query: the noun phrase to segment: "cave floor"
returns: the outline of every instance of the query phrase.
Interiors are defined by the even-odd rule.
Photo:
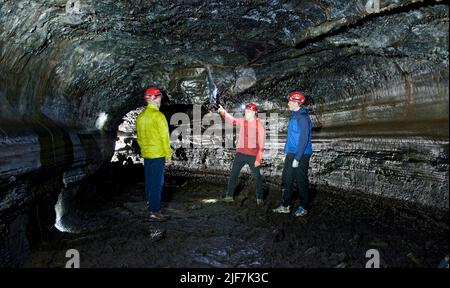
[[[366,254],[367,249],[376,249],[380,252],[381,267],[436,267],[444,256],[448,254],[449,224],[448,217],[437,217],[375,199],[342,196],[333,193],[317,192],[309,215],[303,218],[296,218],[292,215],[271,213],[271,209],[276,206],[281,195],[277,189],[269,189],[265,204],[261,207],[257,206],[252,181],[242,181],[248,183],[239,187],[235,203],[213,202],[222,197],[226,187],[226,182],[218,178],[166,176],[163,207],[171,218],[165,222],[148,222],[145,217],[144,181],[142,167],[116,169],[99,182],[95,196],[81,197],[81,209],[76,214],[79,233],[62,233],[53,228],[31,252],[31,256],[23,267],[64,267],[68,259],[64,256],[68,249],[77,249],[80,253],[81,267],[365,267],[367,261]]]

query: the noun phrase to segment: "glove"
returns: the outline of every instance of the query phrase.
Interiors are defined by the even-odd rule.
[[[299,163],[295,158],[292,163],[292,167],[295,168],[297,168],[299,164]]]

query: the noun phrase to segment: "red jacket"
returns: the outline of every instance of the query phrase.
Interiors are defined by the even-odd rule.
[[[256,161],[261,162],[265,141],[265,130],[259,118],[255,117],[255,119],[251,121],[239,118],[235,118],[225,111],[224,113],[220,113],[222,117],[224,117],[226,122],[233,124],[233,126],[239,126],[239,139],[236,148],[236,152],[248,155],[256,156]]]

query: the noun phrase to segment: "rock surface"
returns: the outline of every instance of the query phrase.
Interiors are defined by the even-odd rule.
[[[14,227],[39,224],[32,219],[52,218],[53,208],[62,189],[78,186],[112,157],[117,129],[126,113],[142,106],[142,91],[149,86],[159,86],[167,97],[163,108],[169,120],[175,112],[192,110],[192,104],[212,104],[211,87],[217,87],[217,101],[236,113],[243,102],[254,101],[264,112],[285,115],[286,95],[293,90],[304,91],[314,122],[314,156],[311,162],[311,180],[314,185],[342,192],[364,192],[448,211],[448,3],[439,1],[383,0],[380,10],[367,9],[365,0],[345,1],[251,1],[206,1],[18,0],[0,0],[0,246],[0,267],[21,258],[17,251],[26,251],[25,231]],[[184,173],[223,173],[231,165],[233,149],[202,149],[175,150],[177,169]],[[276,184],[279,179],[282,154],[276,153],[266,160],[265,174],[267,181]],[[136,153],[132,136],[118,134],[129,139],[117,147]],[[279,139],[272,143],[276,149],[282,145],[285,119],[280,119]]]
[[[145,221],[144,179],[141,164],[124,168],[115,163],[97,184],[97,195],[85,195],[81,221],[77,228],[89,225],[90,229],[78,234],[62,233],[54,231],[45,235],[43,243],[32,250],[32,257],[25,263],[24,267],[64,267],[67,260],[64,253],[69,249],[77,249],[81,254],[81,268],[102,267],[132,267],[261,268],[301,268],[305,267],[350,268],[364,268],[370,258],[365,255],[368,249],[378,249],[380,256],[380,267],[426,267],[435,268],[448,251],[448,222],[445,217],[440,219],[428,214],[417,215],[416,211],[394,206],[390,201],[382,201],[368,197],[347,198],[350,194],[344,195],[329,194],[325,192],[317,194],[314,208],[310,214],[303,219],[299,219],[290,214],[275,214],[270,211],[279,201],[279,191],[268,189],[264,206],[256,206],[254,185],[247,183],[237,191],[235,202],[231,204],[220,201],[225,192],[226,179],[215,177],[212,182],[202,177],[167,177],[164,189],[163,206],[170,219],[165,222],[153,222]],[[427,239],[434,239],[434,243],[424,250]],[[357,200],[359,205],[347,206]]]

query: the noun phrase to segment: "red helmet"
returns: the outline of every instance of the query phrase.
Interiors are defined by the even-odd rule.
[[[144,100],[155,100],[160,97],[162,96],[162,95],[161,91],[157,88],[155,87],[151,87],[146,90],[144,96]]]
[[[246,106],[245,110],[250,110],[256,112],[258,111],[256,110],[258,110],[256,105],[252,103],[250,103]]]
[[[300,104],[301,105],[305,103],[305,96],[299,92],[295,91],[290,94],[288,98],[288,101],[296,102]]]

